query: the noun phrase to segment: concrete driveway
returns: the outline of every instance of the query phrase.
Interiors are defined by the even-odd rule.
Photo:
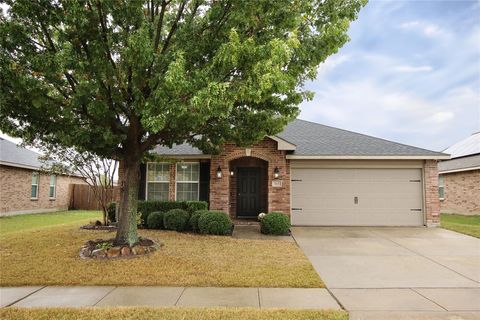
[[[475,238],[439,228],[430,229],[424,228],[397,228],[293,227],[292,231],[294,237],[332,293],[347,310],[353,311],[351,318],[355,318],[355,311],[368,311],[373,312],[392,311],[448,313],[448,312],[473,313],[474,318],[479,317],[480,305],[480,239]]]

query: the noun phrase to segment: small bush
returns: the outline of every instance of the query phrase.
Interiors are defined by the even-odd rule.
[[[147,220],[147,225],[149,229],[164,229],[163,218],[164,220],[164,212],[158,211],[157,211],[149,214]]]
[[[232,228],[232,222],[228,215],[221,211],[209,211],[201,214],[198,219],[198,225],[199,231],[203,234],[223,235],[227,235],[231,234]]]
[[[191,214],[192,213],[198,210],[206,210],[208,207],[208,203],[204,201],[138,201],[138,211],[142,212],[142,219],[144,222],[148,221],[148,215],[153,212],[157,212],[159,211],[163,212],[167,212],[173,209],[181,209],[185,210]]]
[[[200,232],[198,224],[198,221],[201,215],[210,211],[206,210],[197,210],[199,211],[195,211],[191,216],[189,220],[189,230],[190,230],[196,233]]]
[[[266,215],[261,221],[261,232],[265,234],[280,235],[284,235],[288,233],[290,226],[290,221],[288,216],[278,212],[271,212]]]
[[[164,219],[163,221],[165,229],[170,230],[180,231],[184,231],[186,229],[188,221],[190,216],[188,212],[184,210],[180,209],[172,209],[164,214]]]
[[[107,214],[109,222],[116,222],[116,214],[115,216],[116,208],[116,202],[112,202],[107,205]]]

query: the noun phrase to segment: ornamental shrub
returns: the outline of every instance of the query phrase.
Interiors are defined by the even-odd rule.
[[[209,211],[201,214],[198,219],[198,226],[200,233],[204,234],[223,235],[227,235],[231,234],[233,225],[231,220],[228,215],[224,212],[220,211]]]
[[[261,232],[265,234],[280,235],[284,235],[288,234],[289,229],[291,225],[290,224],[290,220],[288,216],[284,214],[277,212],[271,212],[266,215],[260,222],[261,226]]]
[[[112,202],[107,205],[107,214],[109,222],[116,222],[116,214],[115,216],[116,208],[116,202]]]
[[[153,212],[157,212],[159,211],[163,212],[167,212],[173,209],[182,209],[192,213],[198,210],[206,210],[208,207],[208,203],[204,201],[139,201],[137,210],[142,213],[142,220],[146,222],[148,221],[148,215]]]
[[[163,218],[164,220],[164,212],[158,211],[156,211],[149,214],[147,220],[147,225],[149,229],[164,229]]]
[[[163,222],[165,229],[170,230],[180,231],[184,231],[187,227],[187,224],[189,220],[190,216],[188,212],[184,210],[180,209],[172,209],[165,213],[164,216]]]
[[[200,232],[198,224],[198,221],[201,215],[210,211],[206,210],[197,210],[199,211],[195,211],[191,216],[189,220],[189,230],[190,230],[196,233]]]

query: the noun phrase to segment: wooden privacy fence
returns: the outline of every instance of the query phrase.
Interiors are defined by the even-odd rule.
[[[71,194],[70,205],[70,209],[83,210],[101,210],[101,208],[97,201],[95,196],[93,187],[89,185],[85,184],[72,184],[71,186],[72,190],[70,194]],[[113,193],[114,193],[113,199],[119,199],[119,191],[120,191],[119,187],[114,187]]]

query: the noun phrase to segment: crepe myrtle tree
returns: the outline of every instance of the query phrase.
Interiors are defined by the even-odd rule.
[[[96,202],[102,211],[103,219],[103,225],[108,225],[108,205],[115,200],[115,187],[114,182],[118,166],[118,162],[112,159],[101,157],[89,151],[78,151],[73,148],[69,148],[54,146],[38,141],[33,145],[43,153],[39,158],[42,163],[42,169],[48,172],[58,174],[73,174],[80,175],[91,188]]]
[[[349,24],[365,4],[366,0],[137,0],[0,0],[2,10],[0,24],[0,129],[13,136],[20,137],[28,144],[39,140],[49,145],[88,151],[98,156],[122,161],[124,170],[119,205],[119,219],[116,243],[133,245],[138,241],[135,217],[139,184],[139,165],[143,156],[157,145],[167,146],[187,142],[206,152],[216,152],[226,140],[245,147],[281,131],[286,124],[297,116],[299,103],[312,96],[303,87],[304,82],[315,77],[319,64],[346,43]]]

